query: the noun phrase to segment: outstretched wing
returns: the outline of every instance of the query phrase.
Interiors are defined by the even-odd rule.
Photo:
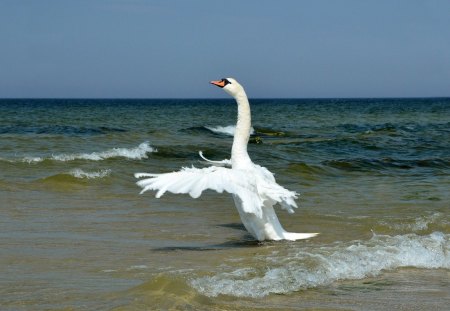
[[[262,181],[264,182],[258,182],[258,191],[261,197],[265,201],[269,201],[273,203],[271,205],[279,203],[283,209],[287,210],[288,213],[294,213],[294,208],[297,208],[297,204],[295,203],[295,199],[297,199],[297,192],[290,191],[281,186],[276,183],[268,182]]]
[[[288,190],[276,183],[275,179],[273,175],[269,170],[264,167],[254,164],[254,169],[257,173],[257,187],[260,197],[264,200],[270,201],[272,205],[276,203],[279,203],[283,209],[287,210],[290,213],[294,213],[294,208],[297,208],[297,204],[295,202],[298,196],[296,192]]]
[[[139,173],[135,174],[135,178],[150,177],[139,181],[136,184],[143,188],[142,193],[149,190],[157,190],[156,197],[159,198],[167,191],[177,194],[184,193],[188,194],[194,198],[199,197],[203,191],[208,189],[216,191],[220,193],[224,191],[239,196],[243,203],[243,210],[248,213],[252,213],[262,218],[261,206],[263,202],[259,195],[256,182],[255,177],[243,171],[228,169],[230,168],[212,166],[200,169],[194,167],[190,168],[183,168],[179,171],[170,173],[156,174]]]

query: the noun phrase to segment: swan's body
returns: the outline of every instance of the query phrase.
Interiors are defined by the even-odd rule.
[[[251,160],[247,152],[247,146],[251,129],[251,118],[249,102],[242,86],[233,78],[210,82],[222,88],[229,94],[234,97],[238,105],[238,116],[231,154],[231,160],[211,161],[205,158],[200,151],[200,157],[214,165],[203,169],[193,168],[183,168],[179,171],[170,173],[158,174],[137,173],[135,178],[150,177],[136,182],[143,188],[142,193],[148,190],[158,190],[156,197],[160,197],[167,191],[174,193],[188,193],[194,198],[199,197],[204,190],[209,189],[214,190],[220,193],[224,191],[231,193],[243,224],[249,233],[259,241],[268,240],[294,240],[312,238],[318,233],[296,233],[286,232],[282,227],[273,208],[276,202],[289,212],[294,213],[293,208],[297,208],[295,201],[297,194],[284,188],[277,184],[272,173],[265,168],[255,164]]]

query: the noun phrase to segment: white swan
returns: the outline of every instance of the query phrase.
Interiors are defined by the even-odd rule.
[[[247,152],[247,146],[251,129],[251,117],[249,104],[244,88],[234,79],[228,78],[217,81],[210,82],[221,88],[234,97],[238,105],[238,112],[237,123],[231,153],[231,160],[211,161],[205,158],[200,151],[200,157],[214,165],[203,169],[194,168],[184,168],[176,172],[160,174],[136,173],[135,178],[150,177],[136,182],[139,186],[143,188],[142,193],[148,190],[158,190],[155,197],[160,198],[166,191],[174,193],[189,193],[191,197],[198,198],[204,190],[211,189],[220,193],[224,191],[231,193],[243,224],[250,234],[258,240],[294,240],[312,238],[318,233],[296,233],[286,232],[282,227],[273,208],[277,202],[290,213],[294,213],[293,208],[297,208],[295,201],[297,194],[284,188],[277,184],[272,173],[265,168],[255,164],[251,160]]]

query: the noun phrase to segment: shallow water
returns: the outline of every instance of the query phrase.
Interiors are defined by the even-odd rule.
[[[133,176],[135,172],[168,172],[187,166],[203,167],[197,152],[202,149],[206,157],[219,160],[229,157],[236,111],[233,100],[0,100],[0,212],[1,264],[0,304],[4,310],[172,310],[304,310],[445,310],[450,302],[450,193],[450,99],[320,100],[251,100],[254,131],[249,149],[252,160],[272,171],[281,185],[300,193],[299,208],[293,216],[278,210],[279,219],[286,229],[296,232],[320,232],[320,237],[298,242],[256,242],[244,231],[230,195],[207,192],[195,200],[188,196],[168,194],[156,200],[151,192],[140,195]]]

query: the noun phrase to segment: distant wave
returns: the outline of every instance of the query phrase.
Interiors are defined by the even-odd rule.
[[[390,158],[386,157],[381,159],[367,159],[363,158],[349,159],[331,160],[325,161],[321,164],[334,168],[347,171],[368,171],[386,169],[410,169],[422,167],[431,168],[450,168],[450,159],[442,159],[438,158],[430,159],[418,159],[414,160],[406,159],[398,159]]]
[[[227,126],[199,126],[187,128],[182,130],[183,131],[195,134],[199,134],[212,133],[218,135],[230,136],[234,136],[236,129],[236,125],[229,125]],[[270,128],[255,127],[251,127],[250,131],[250,135],[255,136],[259,136],[267,138],[280,137],[286,137],[295,138],[299,136],[298,134],[286,132]]]
[[[435,269],[441,268],[450,269],[450,263],[450,235],[439,232],[435,232],[429,235],[423,236],[412,234],[393,236],[374,235],[369,241],[355,241],[348,243],[341,243],[316,249],[308,249],[304,248],[291,250],[289,254],[284,256],[276,255],[254,259],[265,261],[267,269],[259,270],[251,266],[219,273],[214,275],[192,279],[189,284],[206,296],[215,297],[222,294],[240,297],[263,297],[272,293],[285,294],[308,288],[327,285],[338,280],[355,280],[378,275],[384,270],[391,270],[403,267],[409,267]]]
[[[76,136],[81,135],[81,136],[88,135],[95,135],[118,132],[126,132],[126,130],[119,128],[103,127],[105,126],[97,127],[69,126],[65,125],[58,125],[36,126],[10,125],[12,126],[0,126],[0,134],[27,134],[50,135],[72,135]]]
[[[447,169],[450,169],[450,159],[420,159],[414,160],[387,158],[377,159],[372,159],[358,158],[354,159],[351,158],[332,160],[323,161],[319,163],[314,163],[298,162],[289,164],[289,172],[301,175],[304,179],[315,178],[322,176],[338,176],[343,172],[380,174],[384,175],[389,174],[395,174],[399,172],[407,172],[409,171],[414,172],[417,170],[435,170],[435,175],[446,174]]]
[[[222,134],[230,136],[234,136],[235,130],[236,130],[236,126],[234,125],[230,125],[228,126],[219,126],[213,127],[205,126],[205,128],[217,134]],[[252,127],[250,131],[250,135],[253,135],[255,131],[253,127]]]
[[[111,158],[121,157],[130,159],[134,159],[138,160],[140,159],[147,158],[148,153],[156,152],[157,150],[150,146],[148,142],[142,142],[138,147],[132,148],[113,148],[105,151],[88,153],[62,154],[57,155],[53,155],[49,157],[33,157],[27,156],[21,159],[17,160],[6,160],[12,162],[19,162],[34,163],[41,162],[46,160],[61,161],[63,162],[77,160],[82,160],[99,161]]]

